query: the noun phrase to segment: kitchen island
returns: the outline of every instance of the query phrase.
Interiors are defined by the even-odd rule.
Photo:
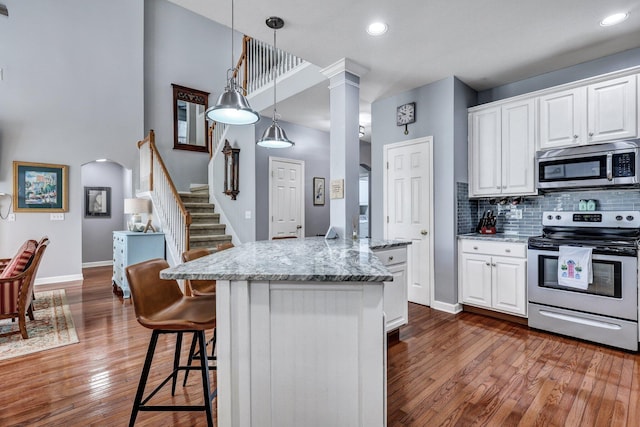
[[[222,427],[353,426],[371,427],[386,425],[386,339],[383,306],[383,282],[392,280],[391,274],[370,248],[406,246],[407,242],[361,240],[326,240],[322,238],[251,242],[162,271],[161,277],[176,279],[216,279],[217,285],[218,423]]]

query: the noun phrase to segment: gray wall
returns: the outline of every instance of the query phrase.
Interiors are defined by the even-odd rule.
[[[50,221],[49,213],[17,213],[15,222],[0,221],[0,257],[10,257],[25,239],[48,235],[52,241],[41,263],[38,277],[76,278],[81,274],[82,246],[83,189],[81,181],[81,165],[100,158],[109,158],[132,170],[137,162],[136,142],[143,134],[143,2],[125,0],[99,1],[56,0],[4,0],[11,14],[0,23],[0,64],[5,74],[0,84],[0,192],[12,193],[12,160],[69,165],[69,208],[64,221]],[[7,210],[4,197],[0,209]]]
[[[290,139],[296,143],[294,147],[283,149],[272,149],[256,146],[256,163],[255,167],[256,191],[255,197],[256,203],[256,240],[263,240],[268,239],[269,225],[269,170],[269,156],[301,160],[305,161],[305,232],[306,236],[324,235],[330,224],[330,197],[325,197],[325,206],[313,206],[313,177],[325,177],[325,185],[329,185],[329,133],[285,122],[279,121]],[[262,135],[264,131],[271,123],[270,119],[264,117],[256,126],[256,140]]]
[[[110,187],[111,201],[111,217],[82,217],[82,263],[96,263],[105,262],[109,264],[113,258],[113,251],[112,232],[116,230],[124,230],[126,221],[124,213],[124,198],[131,195],[125,195],[125,184],[126,178],[124,169],[121,165],[111,162],[92,162],[82,166],[81,173],[81,179],[82,187]],[[86,209],[85,204],[87,198],[83,198],[83,213]]]
[[[435,248],[434,253],[435,299],[447,303],[457,303],[457,285],[455,272],[457,263],[456,248],[456,221],[454,213],[456,208],[456,198],[455,183],[456,179],[466,179],[467,170],[466,165],[467,136],[466,108],[475,102],[475,93],[453,76],[439,81],[401,94],[377,101],[372,104],[372,190],[371,205],[372,237],[383,238],[384,225],[381,216],[374,213],[383,211],[383,145],[433,135],[434,217],[434,228],[432,232]],[[397,126],[395,121],[396,107],[407,102],[416,102],[416,123],[409,125],[409,135],[404,135],[404,127]],[[456,159],[459,155],[464,156],[462,160]]]
[[[490,89],[478,93],[478,102],[481,104],[527,93],[607,73],[640,65],[640,47],[594,60],[519,81]]]
[[[204,91],[210,92],[209,105],[214,105],[226,83],[226,70],[231,67],[230,49],[231,41],[229,28],[187,10],[165,0],[145,0],[144,23],[145,44],[144,49],[145,75],[144,90],[144,128],[146,133],[150,128],[155,130],[156,144],[178,191],[187,191],[190,184],[206,183],[209,157],[207,153],[178,150],[173,149],[173,136],[172,83]],[[235,46],[237,60],[242,48],[241,44],[242,34],[236,31]]]
[[[216,212],[224,212],[227,218],[227,225],[233,227],[240,242],[234,243],[242,243],[256,240],[255,230],[256,218],[255,196],[256,192],[255,183],[256,178],[255,161],[255,135],[254,126],[230,126],[226,138],[232,147],[240,149],[239,158],[239,193],[234,201],[224,193],[224,156],[221,152],[223,145],[221,145],[211,166],[210,192],[212,192],[217,201]],[[246,211],[250,212],[251,219],[245,217]]]

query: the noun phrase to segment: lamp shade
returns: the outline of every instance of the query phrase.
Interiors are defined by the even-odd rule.
[[[232,125],[246,125],[255,123],[260,120],[260,115],[253,110],[245,96],[231,83],[225,89],[214,106],[206,110],[206,115],[209,120]]]
[[[131,214],[150,213],[151,209],[150,200],[146,199],[138,198],[129,198],[124,200],[124,214]]]
[[[278,125],[277,121],[274,120],[270,126],[266,129],[261,139],[257,141],[257,145],[268,148],[285,148],[293,146],[294,142],[290,141],[287,136],[284,130]]]

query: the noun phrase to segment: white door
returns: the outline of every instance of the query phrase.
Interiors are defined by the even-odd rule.
[[[501,123],[501,107],[495,107],[469,114],[469,125],[470,133],[469,150],[471,186],[471,192],[473,196],[494,195],[501,193]]]
[[[492,305],[494,308],[520,315],[526,315],[526,259],[494,257],[492,260],[492,273],[493,277],[492,296]]]
[[[288,159],[269,157],[270,169],[270,227],[269,238],[278,237],[304,237],[304,161]]]
[[[507,104],[502,107],[502,118],[501,122],[502,134],[501,148],[502,152],[501,194],[508,195],[536,194],[534,169],[535,149],[534,106],[534,100],[530,99]]]
[[[476,254],[462,254],[460,257],[460,274],[462,297],[462,302],[489,308],[492,306],[492,276],[491,257],[486,255]]]
[[[408,247],[408,301],[430,306],[432,290],[433,263],[432,258],[433,249],[432,228],[432,193],[432,136],[394,144],[386,145],[384,149],[385,171],[384,202],[386,219],[385,224],[385,238],[407,240],[413,242]]]

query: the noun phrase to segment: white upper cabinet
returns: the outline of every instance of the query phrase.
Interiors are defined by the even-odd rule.
[[[586,101],[584,88],[579,88],[546,95],[539,97],[539,104],[540,112],[539,116],[540,132],[539,147],[543,149],[575,145],[580,144],[585,133],[586,117]]]
[[[637,123],[638,111],[636,75],[633,75],[587,86],[588,114],[588,143],[594,143],[608,141],[616,139],[632,138],[637,135]]]
[[[535,194],[534,171],[535,140],[534,113],[534,99],[511,103],[474,112],[469,114],[469,175],[471,180],[470,191],[472,196],[493,196]]]
[[[627,138],[634,138],[637,134],[637,117],[638,107],[636,74],[557,92],[539,96],[540,119],[539,124],[540,133],[539,144],[540,149],[545,149],[603,142]]]

